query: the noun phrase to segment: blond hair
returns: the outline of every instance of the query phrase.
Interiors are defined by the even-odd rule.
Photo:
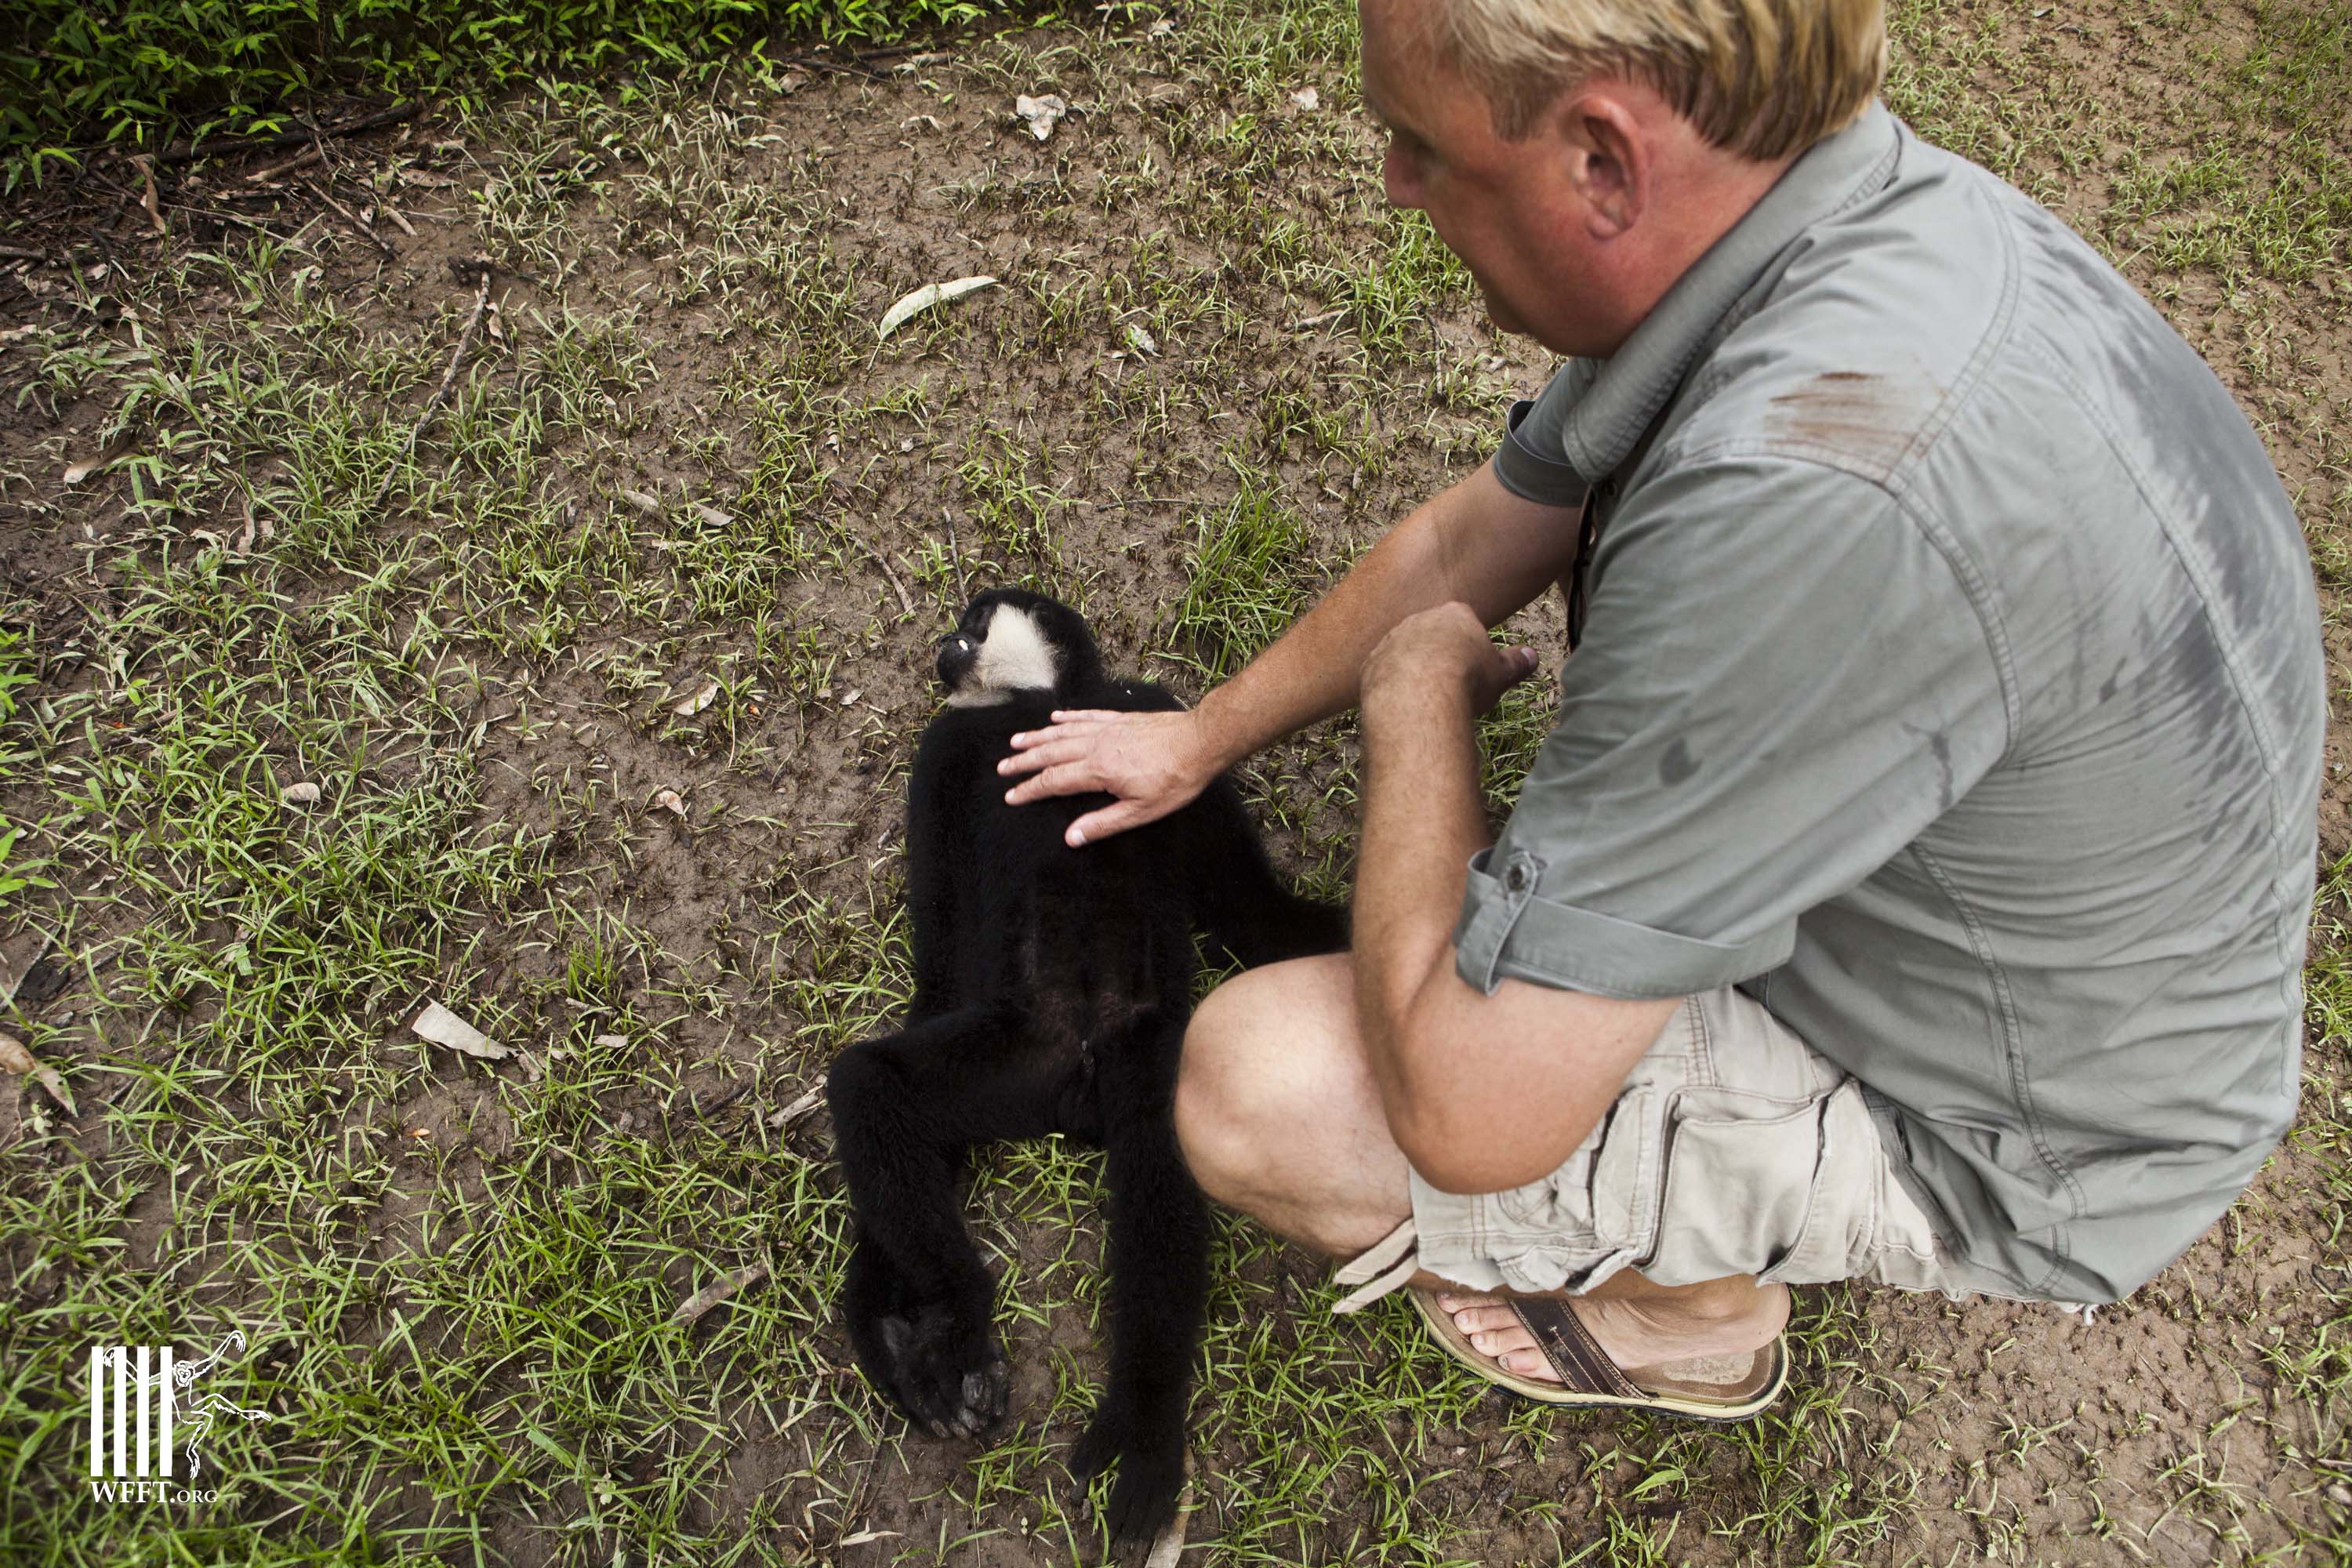
[[[1760,162],[1796,153],[1855,120],[1878,92],[1887,55],[1883,0],[1430,0],[1439,48],[1488,98],[1497,135],[1514,141],[1528,133],[1540,111],[1564,89],[1598,74],[1638,80],[1661,92],[1712,145]]]

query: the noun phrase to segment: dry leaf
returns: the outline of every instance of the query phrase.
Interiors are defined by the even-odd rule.
[[[1319,107],[1319,93],[1317,88],[1309,86],[1290,94],[1291,101],[1299,109],[1306,111],[1316,111]]]
[[[1152,22],[1146,29],[1146,37],[1150,38],[1158,38],[1165,37],[1174,30],[1175,24],[1171,19],[1162,18]]]
[[[863,695],[862,689],[851,689],[840,697],[839,700],[841,705],[845,707],[856,703]]]
[[[824,1089],[820,1086],[809,1089],[786,1106],[769,1116],[768,1125],[775,1130],[784,1127],[813,1110],[824,1100]]]
[[[305,781],[285,785],[279,793],[280,803],[289,805],[306,805],[319,802],[321,795],[320,787],[317,783]]]
[[[626,1036],[614,1034],[604,1034],[593,1037],[592,1043],[600,1047],[608,1048],[615,1048],[625,1047],[629,1043]]]
[[[1180,1509],[1155,1542],[1146,1560],[1145,1568],[1176,1568],[1185,1543],[1190,1516]]]
[[[837,1548],[867,1543],[880,1540],[898,1537],[899,1531],[867,1529],[842,1538],[835,1543]]]
[[[658,520],[664,516],[664,507],[656,497],[643,491],[624,488],[618,492],[620,499],[648,517]]]
[[[656,807],[668,810],[682,818],[687,816],[687,807],[683,798],[677,790],[665,787],[655,795],[653,803]]]
[[[886,339],[908,319],[919,312],[939,304],[948,302],[981,289],[993,285],[997,281],[992,276],[971,276],[946,282],[927,285],[904,296],[890,307],[879,322],[878,335]]]
[[[38,1084],[70,1115],[79,1115],[74,1100],[60,1074],[54,1068],[39,1062],[18,1039],[0,1033],[0,1069],[15,1075],[28,1076]]]
[[[775,83],[779,95],[788,96],[807,85],[811,79],[807,73],[795,70],[785,72]]]
[[[764,1263],[755,1263],[729,1272],[687,1299],[675,1311],[673,1321],[678,1323],[691,1323],[740,1290],[766,1278],[769,1269]]]
[[[691,717],[709,708],[715,700],[719,690],[719,681],[712,679],[705,680],[696,690],[674,705],[671,710],[674,715],[683,718]]]
[[[509,1048],[496,1043],[436,1001],[429,1003],[410,1026],[413,1032],[424,1039],[481,1059],[500,1061],[512,1054]]]
[[[695,502],[694,510],[703,521],[714,527],[731,528],[737,521],[733,515],[714,506],[700,502]]]
[[[14,1005],[21,989],[33,978],[33,972],[48,952],[50,939],[46,931],[36,930],[21,932],[0,945],[0,1007]],[[27,994],[27,1001],[39,1002],[61,987],[65,981],[51,972],[51,984],[35,983],[34,991]]]
[[[1016,96],[1014,114],[1026,122],[1033,137],[1042,142],[1051,136],[1056,124],[1068,111],[1068,105],[1060,96],[1052,94],[1034,98],[1024,94]]]
[[[1126,340],[1132,348],[1144,354],[1157,356],[1160,353],[1159,345],[1151,334],[1140,326],[1130,324],[1126,329]]]

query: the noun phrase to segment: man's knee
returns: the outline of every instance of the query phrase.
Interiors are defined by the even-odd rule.
[[[1231,1205],[1249,1185],[1263,1148],[1253,1110],[1261,1101],[1247,1084],[1255,1061],[1261,1060],[1263,1020],[1245,973],[1219,985],[1196,1007],[1184,1036],[1175,1103],[1175,1126],[1181,1152],[1196,1180],[1211,1196]]]

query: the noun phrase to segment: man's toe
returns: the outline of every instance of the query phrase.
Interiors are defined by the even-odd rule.
[[[1559,1373],[1538,1352],[1530,1349],[1507,1353],[1497,1358],[1498,1363],[1507,1370],[1519,1375],[1552,1382],[1559,1382]]]
[[[1516,1333],[1521,1336],[1519,1343],[1533,1344],[1533,1339],[1528,1336],[1516,1312],[1507,1305],[1474,1303],[1452,1313],[1457,1327],[1465,1334],[1497,1333]]]

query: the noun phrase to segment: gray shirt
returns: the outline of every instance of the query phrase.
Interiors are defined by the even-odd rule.
[[[1584,641],[1563,668],[1561,709],[1498,844],[1474,861],[1456,938],[1458,973],[1486,991],[1503,975],[1619,997],[1665,997],[1736,983],[1868,1089],[1891,1154],[1970,1287],[2002,1294],[2093,1303],[2120,1298],[2164,1268],[2226,1209],[2292,1121],[2326,700],[2315,598],[2299,522],[2256,436],[2208,368],[2126,282],[2048,212],[1875,108],[1808,153],[1605,363],[1572,362],[1515,418],[1495,468],[1508,489],[1543,503],[1598,505]]]

